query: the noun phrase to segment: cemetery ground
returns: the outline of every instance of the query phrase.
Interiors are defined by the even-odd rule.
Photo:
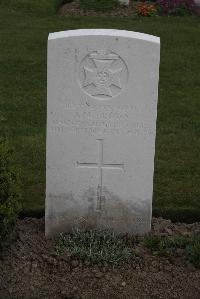
[[[44,238],[44,219],[26,218],[17,223],[14,231],[11,236],[10,245],[3,253],[3,257],[0,261],[0,299],[15,298],[85,298],[90,299],[96,298],[100,299],[105,298],[141,298],[145,299],[150,298],[199,298],[200,294],[200,271],[190,261],[200,264],[199,252],[200,248],[200,239],[196,248],[196,258],[194,249],[189,261],[184,254],[184,240],[193,233],[198,233],[200,230],[200,223],[190,224],[173,224],[169,220],[153,219],[152,235],[144,240],[142,239],[124,237],[123,241],[129,249],[130,255],[128,260],[120,263],[116,260],[116,265],[110,262],[118,255],[109,256],[112,246],[111,242],[108,238],[109,244],[101,257],[105,260],[99,262],[95,253],[95,247],[91,246],[92,253],[83,259],[83,250],[82,253],[82,258],[76,256],[77,248],[81,248],[87,240],[88,248],[92,240],[83,238],[82,236],[76,239],[76,246],[72,255],[70,250],[54,240]],[[156,241],[160,238],[163,240],[174,240],[174,245],[164,244],[167,246],[158,247]],[[116,250],[120,247],[118,243]],[[125,256],[124,252],[121,257]]]
[[[19,168],[23,186],[22,212],[21,217],[39,217],[44,215],[45,182],[45,141],[46,119],[46,44],[48,33],[63,30],[83,28],[112,28],[130,30],[156,35],[161,38],[161,58],[156,148],[153,208],[154,215],[172,219],[174,221],[182,221],[194,224],[174,224],[166,220],[153,219],[153,234],[161,236],[188,235],[199,232],[200,208],[199,196],[200,192],[199,176],[200,170],[199,160],[200,130],[200,104],[199,100],[200,88],[200,51],[200,27],[199,18],[194,16],[178,17],[137,18],[101,17],[63,17],[56,15],[49,1],[20,1],[2,1],[0,3],[0,28],[1,40],[0,49],[1,53],[0,94],[0,128],[6,134],[13,149],[13,164]],[[96,265],[74,258],[67,253],[57,255],[54,240],[44,240],[44,219],[26,218],[19,221],[10,239],[12,241],[3,252],[3,257],[0,261],[0,298],[103,298],[122,298],[199,298],[200,294],[199,284],[200,272],[186,257],[183,249],[178,247],[173,255],[159,255],[161,248],[151,251],[151,246],[131,239],[126,241],[134,256],[130,261],[113,268],[109,263],[101,263]],[[199,252],[199,244],[195,249]]]

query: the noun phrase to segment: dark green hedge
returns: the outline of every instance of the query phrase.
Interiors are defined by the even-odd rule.
[[[119,4],[119,1],[117,0],[79,0],[80,6],[82,9],[86,10],[103,11],[107,11],[115,9]]]

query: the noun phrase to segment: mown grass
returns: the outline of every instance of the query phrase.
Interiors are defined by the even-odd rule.
[[[11,145],[15,147],[15,164],[21,168],[22,180],[24,184],[23,205],[23,214],[44,214],[45,182],[45,141],[46,119],[46,57],[48,32],[82,28],[113,28],[137,31],[160,36],[161,40],[161,60],[156,149],[153,210],[155,215],[161,215],[177,220],[191,221],[200,219],[200,186],[199,182],[200,166],[199,160],[200,134],[200,27],[199,17],[185,17],[126,18],[106,17],[61,17],[55,14],[55,1],[11,0],[0,0],[0,50],[1,54],[0,59],[1,70],[0,75],[0,126],[2,130],[7,132]]]

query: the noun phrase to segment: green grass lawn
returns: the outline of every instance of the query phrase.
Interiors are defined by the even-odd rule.
[[[174,219],[190,221],[200,219],[200,83],[200,18],[192,16],[188,17],[121,18],[113,17],[61,17],[55,14],[53,4],[50,0],[35,1],[31,0],[0,0],[0,69],[0,128],[6,131],[15,152],[15,164],[20,167],[24,187],[23,202],[23,213],[27,215],[33,214],[38,215],[44,213],[45,187],[45,141],[46,119],[46,60],[47,40],[49,32],[82,28],[113,28],[137,31],[160,36],[161,40],[161,60],[156,149],[153,210],[155,215],[162,215]]]

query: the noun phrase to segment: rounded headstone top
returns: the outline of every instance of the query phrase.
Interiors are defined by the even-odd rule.
[[[120,37],[138,39],[155,43],[160,43],[160,38],[156,36],[151,35],[137,32],[124,30],[106,29],[78,29],[76,30],[70,30],[57,32],[51,33],[49,35],[48,40],[71,37],[91,36],[109,36]]]

